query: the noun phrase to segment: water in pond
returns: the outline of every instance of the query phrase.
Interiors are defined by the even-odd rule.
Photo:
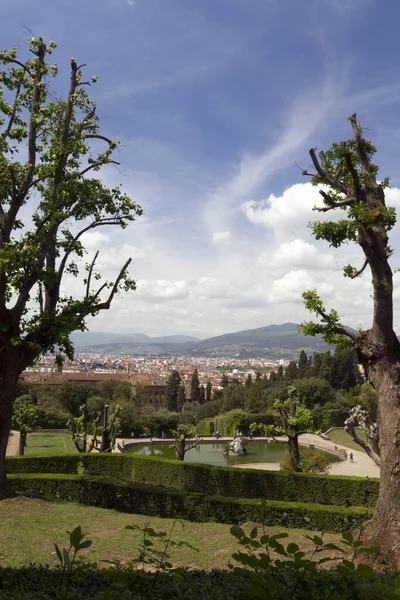
[[[185,456],[185,460],[189,462],[221,466],[234,466],[239,464],[258,463],[280,463],[283,459],[287,446],[284,444],[273,443],[264,441],[256,441],[247,443],[247,455],[243,456],[231,456],[223,453],[227,442],[213,442],[202,442],[195,448],[188,451]],[[175,450],[170,448],[171,442],[164,443],[142,444],[133,444],[127,447],[125,451],[133,454],[144,456],[154,456],[162,458],[172,459],[176,459]]]

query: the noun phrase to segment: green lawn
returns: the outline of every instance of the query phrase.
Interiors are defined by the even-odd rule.
[[[126,525],[150,526],[156,530],[169,532],[174,520],[123,513],[112,510],[87,506],[69,502],[33,499],[21,496],[0,502],[0,565],[18,567],[32,562],[53,565],[57,563],[53,544],[67,546],[68,537],[65,532],[79,525],[93,542],[92,547],[84,551],[88,561],[119,561],[126,563],[139,554],[136,549],[144,538],[142,533],[125,529]],[[184,547],[171,549],[172,562],[176,566],[184,566],[208,570],[226,567],[233,552],[238,549],[236,541],[229,533],[230,526],[218,523],[192,523],[188,521],[180,521],[175,524],[173,539],[179,541],[183,540],[198,548],[199,552]],[[266,527],[265,532],[271,534],[286,531],[290,537],[283,542],[296,542],[305,551],[312,551],[313,545],[303,537],[313,533],[297,529],[290,529]],[[325,534],[324,538],[326,542],[337,543],[340,538],[338,534]],[[249,532],[254,525],[249,524],[243,528]]]
[[[348,433],[340,428],[339,430],[334,430],[329,433],[328,436],[330,440],[336,443],[347,447],[354,450],[365,451],[359,445],[354,442]],[[363,440],[365,440],[365,432],[362,430],[357,430],[357,435]]]
[[[25,449],[25,456],[36,456],[59,455],[75,453],[76,449],[71,438],[71,434],[61,433],[49,433],[42,432],[38,433],[29,434],[27,438],[27,445]]]

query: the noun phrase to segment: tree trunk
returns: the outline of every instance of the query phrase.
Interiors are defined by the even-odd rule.
[[[298,439],[297,435],[292,436],[294,437],[289,437],[288,440],[290,457],[291,463],[291,467],[293,472],[300,472],[301,470],[299,466],[300,458]]]
[[[9,355],[9,360],[4,365],[4,359],[2,355],[0,358],[0,373],[0,500],[14,496],[16,495],[6,476],[6,461],[5,463],[7,445],[11,428],[13,404],[16,392],[16,386],[19,375],[19,372],[12,360],[13,357]]]
[[[179,460],[184,461],[185,451],[185,441],[178,441],[176,445],[176,452],[177,460]]]
[[[101,443],[100,447],[99,452],[111,452],[110,435],[110,433],[108,429],[104,429],[101,435]]]
[[[378,499],[372,521],[367,529],[368,543],[377,547],[382,559],[386,562],[400,565],[400,421],[400,360],[392,364],[384,358],[368,366],[370,380],[377,392],[378,402],[378,416],[377,421],[379,433],[380,459],[380,483]]]
[[[27,435],[26,432],[20,432],[19,447],[19,455],[22,456],[24,455],[24,451],[26,444],[26,439]]]

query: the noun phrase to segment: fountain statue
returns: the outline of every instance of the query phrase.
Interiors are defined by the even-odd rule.
[[[241,456],[246,455],[247,453],[245,442],[244,438],[241,436],[236,436],[232,441],[228,442],[226,448],[226,452],[228,455]]]

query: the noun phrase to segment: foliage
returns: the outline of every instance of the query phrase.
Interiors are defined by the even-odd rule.
[[[24,395],[17,398],[14,403],[13,408],[12,426],[20,432],[19,450],[19,454],[23,456],[26,443],[27,434],[37,428],[39,419],[39,412],[37,408],[34,404],[30,395]]]
[[[183,461],[186,453],[197,446],[198,442],[191,443],[189,446],[185,446],[188,439],[193,439],[195,436],[195,429],[189,425],[179,424],[177,429],[172,431],[172,434],[175,439],[175,443],[170,447],[176,450],[176,456],[178,460]]]
[[[54,545],[55,547],[56,554],[61,566],[61,575],[58,593],[60,598],[68,598],[72,573],[74,568],[77,555],[79,551],[90,547],[92,543],[90,540],[83,541],[86,534],[83,534],[80,526],[76,527],[72,532],[66,532],[69,536],[70,544],[68,550],[64,548],[61,550],[57,544]]]
[[[212,398],[212,385],[210,380],[208,380],[206,385],[205,398],[205,402],[210,402]]]
[[[124,228],[143,211],[118,187],[109,189],[94,175],[107,165],[116,163],[111,157],[119,143],[100,134],[96,105],[84,89],[96,81],[96,77],[84,80],[82,70],[72,58],[70,68],[70,87],[66,98],[54,98],[49,80],[57,75],[58,67],[45,61],[57,45],[52,41],[47,45],[38,36],[29,39],[30,58],[24,62],[18,61],[16,49],[0,51],[0,62],[3,68],[0,74],[0,107],[2,132],[0,136],[1,190],[0,202],[4,213],[0,239],[0,269],[1,273],[0,300],[2,319],[2,346],[19,347],[21,354],[20,372],[43,352],[56,346],[70,357],[73,350],[68,336],[73,330],[85,328],[85,319],[109,307],[118,289],[133,290],[136,283],[127,275],[128,260],[114,282],[104,282],[95,290],[92,283],[102,278],[94,269],[98,252],[86,267],[83,298],[79,300],[60,293],[61,282],[66,273],[78,277],[80,272],[79,260],[85,253],[81,236],[86,232],[102,226],[112,225]],[[33,226],[26,230],[20,214],[22,207],[29,201],[31,207]],[[91,140],[105,143],[106,149],[93,154]],[[28,150],[26,162],[22,161],[21,145],[26,142]],[[106,289],[109,293],[105,299],[102,295]]]
[[[310,600],[338,599],[345,600],[387,600],[397,598],[400,585],[397,571],[387,570],[374,571],[370,566],[361,562],[364,557],[374,553],[374,549],[367,548],[359,538],[349,532],[344,533],[337,544],[324,542],[324,534],[303,536],[313,549],[309,557],[299,544],[287,540],[289,534],[283,533],[268,535],[263,528],[253,527],[248,535],[238,524],[231,527],[231,534],[237,541],[239,548],[232,556],[237,566],[230,570],[206,572],[172,567],[168,553],[170,549],[191,546],[183,541],[176,542],[171,538],[173,532],[157,531],[149,527],[140,527],[133,525],[126,528],[143,532],[143,543],[129,564],[112,563],[112,568],[101,569],[95,564],[77,564],[71,572],[69,593],[64,589],[58,596],[56,591],[62,571],[41,565],[30,565],[21,569],[0,569],[0,592],[3,600],[38,599],[45,600],[67,598],[107,600],[194,600],[198,598],[205,600]],[[147,569],[133,569],[142,560]],[[81,532],[81,527],[76,527],[70,535]],[[153,543],[160,543],[160,551]]]
[[[367,576],[374,578],[375,574],[372,568],[364,564],[356,565],[359,556],[375,554],[375,550],[364,545],[361,540],[350,533],[343,534],[341,541],[342,546],[330,543],[324,543],[322,536],[304,536],[314,543],[314,550],[309,558],[296,543],[282,544],[282,540],[288,537],[287,532],[270,536],[263,532],[259,534],[258,528],[254,527],[248,537],[240,526],[235,525],[231,529],[231,534],[237,538],[240,550],[231,556],[250,573],[250,582],[247,588],[248,593],[265,600],[274,600],[278,598],[344,598],[343,593],[349,598],[354,596],[348,596],[346,586],[351,581],[351,587],[354,591],[354,580],[358,575],[363,579]],[[321,572],[321,566],[334,561],[340,563],[336,568],[342,579],[341,583],[336,577],[330,580],[327,576],[321,588],[316,582],[317,574]],[[318,553],[324,550],[335,551],[334,555],[318,559]]]
[[[172,534],[178,521],[174,520],[170,528],[169,532],[161,531],[157,532],[151,527],[140,527],[134,524],[126,526],[126,529],[133,531],[137,530],[143,533],[143,540],[138,549],[138,556],[130,562],[131,565],[141,565],[143,571],[146,567],[150,567],[155,572],[154,585],[155,586],[159,573],[163,571],[169,571],[174,567],[170,561],[171,557],[169,553],[170,548],[183,547],[198,551],[198,549],[194,547],[186,541],[177,541],[172,539]],[[157,548],[156,542],[161,543],[161,549]]]
[[[329,472],[332,460],[338,458],[333,456],[329,456],[328,453],[317,449],[303,448],[300,449],[300,466],[301,472],[310,473],[325,474]],[[280,464],[280,471],[291,471],[291,461],[289,452],[286,452],[284,459]]]
[[[180,412],[184,406],[186,402],[186,392],[184,384],[181,383],[178,390],[178,396],[177,400],[178,404],[178,411]]]
[[[122,410],[121,406],[117,404],[114,409],[110,414],[108,405],[101,405],[100,410],[96,410],[97,404],[94,411],[90,413],[87,405],[81,406],[81,416],[67,421],[67,426],[71,431],[74,443],[79,452],[90,452],[93,450],[100,452],[110,452],[115,445],[116,438],[121,430],[121,420],[119,416]],[[89,432],[91,428],[91,434],[89,439]]]
[[[285,435],[289,437],[293,437],[297,436],[301,433],[312,433],[314,429],[311,411],[300,404],[300,400],[298,396],[296,388],[293,386],[289,386],[288,391],[288,398],[284,401],[276,400],[274,406],[280,413],[282,421],[282,426],[275,426],[270,428],[271,433],[279,435]],[[293,413],[292,415],[291,408],[294,407]]]
[[[170,374],[167,381],[166,398],[166,404],[168,410],[174,412],[178,412],[178,397],[179,391],[182,381],[178,371],[174,369]]]
[[[180,491],[197,492],[213,496],[252,498],[260,498],[290,502],[295,501],[327,505],[332,504],[339,506],[363,506],[373,508],[377,499],[380,479],[298,473],[289,473],[251,469],[235,469],[205,465],[127,454],[97,454],[91,453],[39,458],[11,457],[7,459],[7,469],[10,474],[58,473],[73,474],[82,474],[106,478],[115,478],[121,481]]]
[[[200,386],[197,367],[194,370],[191,378],[190,391],[191,402],[195,404],[200,402]]]
[[[149,430],[154,436],[161,437],[162,431],[165,433],[169,433],[173,431],[178,426],[179,418],[179,414],[175,412],[171,412],[166,409],[162,409],[157,411],[152,411],[148,413],[141,416],[142,421],[144,426],[147,426]]]
[[[48,498],[57,498],[121,511],[160,517],[185,519],[196,522],[207,522],[211,520],[222,523],[239,523],[248,521],[263,522],[267,525],[339,532],[344,529],[358,527],[372,516],[373,512],[370,508],[311,504],[304,503],[217,496],[211,496],[197,492],[170,490],[160,487],[124,483],[117,480],[81,475],[37,474],[28,475],[20,474],[11,476],[12,483],[17,492],[30,495]]]

